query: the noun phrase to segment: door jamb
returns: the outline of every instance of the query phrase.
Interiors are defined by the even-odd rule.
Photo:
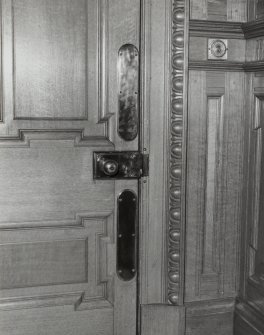
[[[139,255],[140,259],[139,302],[141,309],[139,320],[142,335],[157,334],[153,330],[158,324],[162,323],[162,314],[155,309],[155,322],[150,325],[146,315],[152,318],[154,314],[142,313],[148,308],[153,311],[153,306],[160,305],[170,307],[175,306],[175,312],[182,310],[184,299],[184,266],[185,222],[185,183],[187,116],[188,41],[189,5],[189,0],[146,0],[141,2],[141,72],[140,76],[141,90],[141,114],[142,112],[140,151],[150,155],[150,164],[149,179],[144,178],[139,182],[140,200],[140,230]],[[179,321],[177,325],[171,319],[171,326],[166,327],[166,334],[172,334],[177,329],[183,328]],[[155,206],[160,206],[162,213],[160,215],[155,212]],[[182,319],[184,314],[180,313]],[[146,323],[151,328],[146,327]]]

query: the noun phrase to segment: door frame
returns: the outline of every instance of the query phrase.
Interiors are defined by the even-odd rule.
[[[140,180],[140,234],[139,253],[140,257],[139,300],[141,311],[139,319],[141,323],[141,334],[180,334],[184,333],[185,314],[183,305],[184,300],[185,214],[185,183],[187,116],[187,92],[189,0],[146,0],[141,2],[141,108],[142,114],[140,151],[149,154],[150,160],[149,177]]]

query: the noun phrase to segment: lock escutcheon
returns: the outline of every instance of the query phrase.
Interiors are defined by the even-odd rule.
[[[94,152],[94,169],[93,171],[94,179],[138,179],[142,177],[148,175],[148,156],[135,151],[129,151],[125,152]]]

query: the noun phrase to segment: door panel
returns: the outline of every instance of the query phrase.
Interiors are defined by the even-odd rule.
[[[2,2],[3,22],[3,75],[5,79],[3,83],[5,93],[4,112],[4,123],[1,128],[1,133],[16,136],[19,129],[54,129],[63,128],[84,129],[90,137],[93,134],[103,135],[103,125],[94,126],[100,118],[99,111],[99,101],[103,99],[98,90],[99,78],[100,73],[98,63],[103,61],[100,38],[105,33],[100,21],[101,16],[108,16],[106,6],[102,6],[102,1],[84,0],[75,2],[73,6],[72,1],[30,1],[8,0]],[[105,71],[103,76],[108,76]]]
[[[118,76],[117,71],[118,51],[123,44],[131,43],[139,50],[140,20],[140,1],[116,0],[110,2],[103,0],[52,1],[14,0],[3,0],[2,4],[3,106],[0,125],[0,180],[2,187],[0,198],[1,211],[0,226],[0,335],[53,334],[129,334],[136,334],[137,277],[124,283],[116,274],[116,200],[121,191],[128,188],[137,194],[137,181],[93,180],[93,151],[128,150],[138,150],[138,138],[126,143],[117,134],[118,96]]]
[[[96,7],[90,2],[90,8],[86,8],[87,0],[76,1],[73,7],[71,1],[24,1],[14,0],[12,9],[13,21],[14,71],[13,75],[15,92],[14,99],[14,113],[15,119],[40,119],[44,118],[69,119],[86,119],[86,82],[90,81],[90,74],[83,75],[86,71],[86,57],[87,39],[86,32],[88,21],[88,11]]]

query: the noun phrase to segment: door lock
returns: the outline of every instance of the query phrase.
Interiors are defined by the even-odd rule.
[[[148,176],[148,162],[149,156],[138,152],[130,151],[125,152],[94,152],[94,172],[93,170],[94,179],[138,179],[145,176]]]

